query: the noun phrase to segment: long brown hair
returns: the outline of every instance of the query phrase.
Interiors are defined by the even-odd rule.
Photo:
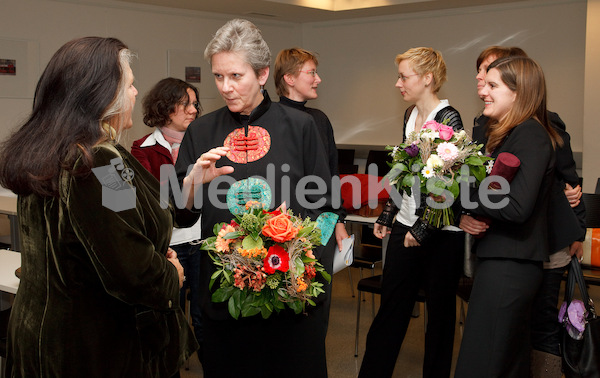
[[[129,59],[124,57],[128,51],[126,45],[114,38],[84,37],[66,43],[54,54],[37,83],[31,114],[25,123],[0,146],[0,184],[20,195],[35,193],[44,196],[58,196],[58,183],[63,169],[74,174],[88,174],[93,166],[92,146],[109,138],[101,123],[118,120],[130,105],[124,104],[123,63]],[[82,159],[82,169],[77,172],[73,171],[75,163],[78,158]]]
[[[511,91],[515,92],[516,96],[513,106],[501,120],[495,120],[490,126],[488,133],[487,151],[490,152],[500,145],[506,136],[518,125],[531,118],[535,119],[543,125],[549,135],[554,149],[558,145],[562,146],[562,139],[550,125],[547,114],[546,104],[547,100],[545,80],[541,67],[531,58],[520,56],[513,56],[495,60],[488,68],[488,72],[492,69],[498,69],[502,81]]]

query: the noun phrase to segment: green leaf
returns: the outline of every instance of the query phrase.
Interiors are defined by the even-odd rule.
[[[275,300],[272,304],[277,311],[285,309],[285,305],[284,302],[277,300]]]
[[[481,182],[486,176],[486,170],[484,166],[471,166],[470,169],[471,174],[476,178],[477,182]]]
[[[314,229],[316,225],[316,223],[311,224],[311,225],[303,227],[298,233],[297,237],[299,238],[301,237],[305,237],[311,233]]]
[[[234,231],[236,232],[230,232],[223,236],[223,239],[235,239],[245,234],[239,231]]]
[[[213,229],[213,233],[215,236],[216,239],[216,236],[225,224],[223,221],[222,223],[218,223],[214,225]]]
[[[214,272],[211,276],[211,280],[215,280],[218,276],[222,274],[223,270],[218,270]]]
[[[296,301],[289,302],[287,303],[289,308],[290,308],[297,314],[301,313],[303,308],[302,304],[301,302],[296,300]]]
[[[270,309],[265,305],[260,308],[261,315],[263,319],[266,319],[270,317],[273,311]]]
[[[219,303],[220,302],[224,302],[231,297],[232,293],[232,289],[237,289],[233,287],[223,287],[218,289],[213,293],[211,298],[213,302]]]
[[[316,303],[310,299],[307,299],[307,303],[308,303],[313,306],[316,306]]]
[[[231,277],[233,273],[232,271],[228,270],[223,270],[223,274],[225,279],[228,283],[231,283],[232,281]]]
[[[411,188],[415,181],[415,176],[411,175],[407,175],[403,178],[401,185],[405,187],[407,186]]]
[[[482,160],[479,156],[473,155],[474,156],[469,156],[466,160],[465,158],[465,163],[466,163],[470,166],[479,166],[483,165],[483,161]]]
[[[257,248],[262,248],[264,244],[262,238],[258,237],[260,238],[254,239],[252,235],[248,235],[243,239],[242,243],[242,247],[247,250]]]
[[[399,176],[404,172],[408,171],[408,167],[405,164],[401,163],[397,163],[392,166],[390,170],[390,171],[384,176],[391,181]]]
[[[324,270],[320,272],[323,278],[329,283],[331,283],[331,275],[327,272]]]
[[[453,180],[452,184],[448,188],[448,189],[453,195],[454,199],[458,198],[460,189],[459,184],[457,180]]]
[[[300,257],[297,257],[294,262],[295,264],[296,274],[299,276],[304,272],[305,266]]]
[[[233,294],[229,299],[228,304],[228,309],[231,315],[237,320],[239,317],[241,310],[241,305],[243,292],[240,290],[235,290]]]
[[[216,251],[216,249],[214,246],[216,240],[216,236],[213,236],[208,238],[203,241],[200,248],[201,250],[212,251]]]
[[[256,315],[261,312],[261,308],[253,306],[254,305],[248,305],[243,307],[241,313],[243,318],[244,317],[248,317]]]
[[[233,297],[230,297],[228,303],[228,310],[230,314],[233,318],[237,320],[239,317],[239,310],[237,310],[235,305],[235,301]]]

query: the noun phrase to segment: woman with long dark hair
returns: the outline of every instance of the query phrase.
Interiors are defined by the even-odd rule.
[[[55,53],[39,80],[30,117],[2,146],[0,154],[0,184],[18,194],[19,226],[23,242],[21,283],[12,309],[8,330],[7,375],[13,377],[53,376],[68,377],[82,376],[89,377],[143,376],[170,377],[178,373],[178,368],[197,346],[183,313],[179,307],[179,290],[183,281],[183,270],[174,252],[168,250],[172,224],[172,211],[160,207],[158,182],[117,141],[122,131],[132,126],[131,116],[137,92],[129,62],[132,55],[122,42],[114,38],[86,37],[68,42]]]

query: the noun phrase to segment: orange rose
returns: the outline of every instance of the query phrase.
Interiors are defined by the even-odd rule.
[[[290,240],[294,238],[298,233],[298,228],[295,228],[292,223],[287,214],[281,214],[268,219],[267,221],[264,227],[263,226],[262,232],[265,236],[270,237],[276,242],[282,243]]]

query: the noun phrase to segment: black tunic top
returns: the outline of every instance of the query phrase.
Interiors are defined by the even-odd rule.
[[[189,167],[205,152],[214,147],[226,145],[233,147],[229,154],[218,161],[217,166],[233,165],[235,171],[201,187],[201,204],[195,203],[196,212],[202,211],[202,235],[213,235],[213,226],[220,222],[228,222],[234,217],[225,204],[227,190],[248,178],[259,176],[268,180],[272,197],[271,208],[278,207],[284,200],[294,213],[314,220],[323,211],[331,211],[331,177],[324,148],[313,118],[304,112],[272,102],[264,91],[264,101],[247,117],[230,111],[225,107],[201,117],[190,124],[180,147],[176,168],[179,181],[183,180]],[[289,351],[297,347],[311,364],[311,376],[326,377],[325,341],[326,321],[323,304],[307,308],[308,316],[287,311],[272,315],[267,321],[258,316],[234,320],[228,312],[226,303],[211,303],[210,278],[215,269],[205,252],[201,256],[201,270],[200,287],[203,324],[204,368],[205,376],[216,377],[244,376],[249,377],[306,377],[305,369],[289,369],[297,360],[297,354]],[[333,260],[332,249],[317,248],[313,251],[319,260]],[[296,196],[296,189],[303,187],[317,189],[316,181],[321,181],[319,190],[305,196]],[[266,200],[266,190],[245,192],[248,198]],[[176,221],[190,221],[188,212],[179,210]],[[219,183],[219,194],[213,184],[223,177],[228,181]],[[320,201],[317,210],[312,206],[316,201]],[[259,362],[266,358],[268,363]]]
[[[338,154],[332,125],[329,119],[325,113],[318,109],[306,107],[306,101],[302,102],[295,101],[281,95],[280,100],[281,104],[306,112],[312,116],[318,129],[322,141],[324,145],[325,151],[329,161],[329,169],[332,177],[339,176],[338,158]],[[336,211],[341,220],[345,219],[347,213],[344,207],[340,206]]]

